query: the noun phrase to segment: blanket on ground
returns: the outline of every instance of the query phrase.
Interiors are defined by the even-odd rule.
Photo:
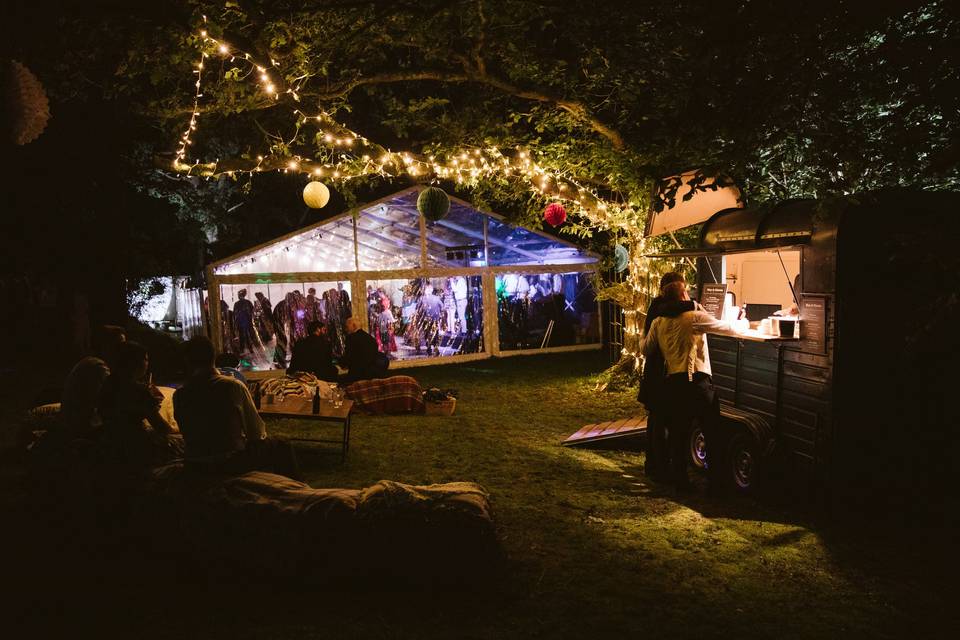
[[[424,413],[424,406],[422,389],[417,381],[409,376],[393,376],[388,378],[358,381],[346,387],[346,394],[354,403],[356,409],[373,414]]]

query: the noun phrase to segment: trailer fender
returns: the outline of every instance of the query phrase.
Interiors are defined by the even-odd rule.
[[[725,402],[720,402],[721,423],[732,432],[737,429],[745,430],[753,437],[758,445],[761,456],[765,457],[771,453],[775,444],[775,435],[772,427],[766,418],[757,413],[739,408]]]

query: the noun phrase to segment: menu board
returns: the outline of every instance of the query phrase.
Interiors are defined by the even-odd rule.
[[[700,303],[706,311],[710,313],[719,321],[722,317],[726,296],[727,284],[717,284],[704,284],[700,299]]]
[[[827,295],[803,294],[801,296],[799,313],[801,321],[800,326],[800,337],[804,351],[822,354],[826,354],[827,324]]]

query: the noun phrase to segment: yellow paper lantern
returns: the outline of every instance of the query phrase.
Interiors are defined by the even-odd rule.
[[[303,190],[303,199],[306,205],[315,209],[323,208],[328,203],[330,196],[330,192],[326,185],[321,182],[315,181],[310,181]]]

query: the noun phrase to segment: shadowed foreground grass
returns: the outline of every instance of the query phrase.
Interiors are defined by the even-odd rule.
[[[768,506],[741,499],[713,503],[699,492],[678,502],[667,489],[644,480],[641,453],[566,449],[558,443],[585,423],[624,417],[639,412],[632,393],[597,393],[593,380],[604,364],[598,353],[521,358],[412,370],[423,386],[455,387],[461,392],[454,417],[356,417],[347,462],[341,466],[337,453],[308,445],[297,449],[312,487],[364,487],[384,478],[418,485],[467,479],[481,483],[491,493],[500,538],[507,554],[507,570],[491,584],[478,582],[475,589],[452,593],[396,591],[378,584],[332,590],[293,584],[209,584],[200,576],[182,575],[175,584],[158,584],[134,571],[118,583],[97,574],[25,582],[27,615],[41,638],[47,626],[135,637],[309,638],[418,638],[781,637],[948,637],[957,615],[947,607],[950,584],[924,561],[922,533],[913,531],[912,554],[873,533],[817,529],[793,505]],[[314,424],[287,419],[267,423],[274,435],[304,435]]]

